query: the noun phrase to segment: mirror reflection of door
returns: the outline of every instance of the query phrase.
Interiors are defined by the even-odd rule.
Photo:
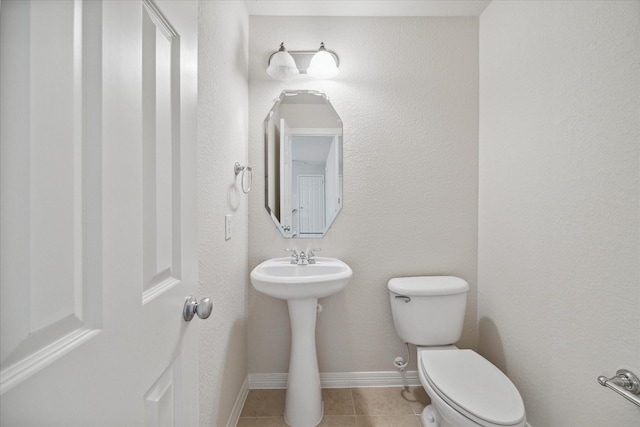
[[[323,130],[322,134],[308,134],[310,130],[302,129],[291,129],[292,181],[291,194],[292,219],[292,237],[322,237],[327,227],[327,214],[325,201],[327,196],[326,185],[326,177],[332,174],[337,174],[336,143],[337,139],[336,130]],[[328,180],[335,181],[333,176]]]
[[[265,207],[284,238],[318,238],[324,235],[333,222],[342,206],[342,147],[343,141],[342,122],[326,96],[318,91],[283,91],[264,121],[265,155]]]
[[[299,235],[314,235],[318,236],[322,235],[325,227],[324,186],[324,175],[298,175],[298,194],[299,206],[298,210],[299,214]]]

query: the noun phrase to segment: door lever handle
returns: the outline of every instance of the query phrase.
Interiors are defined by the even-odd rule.
[[[207,319],[210,315],[212,311],[212,302],[210,298],[203,298],[199,303],[193,295],[189,295],[186,299],[183,309],[183,317],[185,321],[191,321],[196,313],[200,319]]]

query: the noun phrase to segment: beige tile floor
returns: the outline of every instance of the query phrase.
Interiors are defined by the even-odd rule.
[[[355,388],[323,389],[324,416],[320,426],[338,427],[347,426],[388,427],[416,427],[421,426],[420,415],[425,406],[429,404],[429,399],[422,387],[390,387],[376,388]],[[285,390],[250,390],[236,427],[283,427],[287,426],[284,420]]]

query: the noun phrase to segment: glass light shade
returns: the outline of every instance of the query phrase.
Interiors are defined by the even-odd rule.
[[[299,75],[299,71],[293,58],[289,53],[281,49],[272,56],[270,60],[267,72],[272,78],[281,80],[284,79],[290,79]]]
[[[307,74],[315,78],[324,79],[336,76],[339,72],[335,59],[325,48],[323,43],[317,53],[314,55],[307,70]]]

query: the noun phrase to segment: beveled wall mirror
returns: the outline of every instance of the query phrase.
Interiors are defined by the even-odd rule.
[[[285,90],[275,101],[264,122],[265,170],[265,208],[284,238],[319,238],[325,234],[335,219],[342,206],[342,189],[343,167],[342,146],[343,142],[342,121],[323,92],[307,90],[289,91]]]

